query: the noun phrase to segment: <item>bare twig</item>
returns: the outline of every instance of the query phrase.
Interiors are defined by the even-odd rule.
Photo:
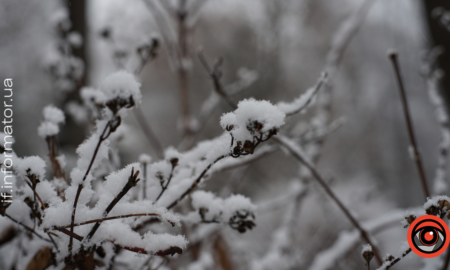
[[[79,197],[83,188],[83,184],[87,177],[92,167],[96,157],[99,149],[104,140],[106,140],[111,133],[111,130],[109,131],[107,135],[107,130],[112,128],[111,127],[111,121],[109,121],[105,127],[102,133],[99,138],[99,140],[95,149],[89,165],[84,176],[82,180],[82,183],[79,184],[74,202],[73,206],[73,210],[71,218],[71,226],[70,231],[73,235],[74,231],[74,227],[73,227],[75,220],[76,210]],[[72,250],[73,242],[73,237],[74,236],[70,235],[69,248],[69,252],[73,251]]]
[[[30,232],[32,233],[41,239],[48,242],[53,242],[50,240],[46,239],[40,235],[31,228],[24,224],[16,220],[7,214],[5,212],[5,216],[9,218],[12,221],[19,225],[20,225]]]
[[[136,217],[151,216],[157,217],[161,219],[161,217],[159,214],[151,213],[142,213],[140,214],[132,214],[124,215],[109,217],[100,218],[100,219],[91,220],[75,224],[74,223],[74,227],[79,226],[95,223],[100,223],[104,221],[119,219],[132,217]],[[68,225],[66,226],[56,227],[59,228],[70,228],[71,226],[72,225]],[[175,222],[168,220],[167,221],[173,226],[175,226]]]
[[[388,262],[383,264],[382,267],[381,267],[377,269],[381,269],[385,270],[389,269],[397,263],[403,258],[407,255],[412,251],[411,248],[408,248],[401,256],[397,257],[394,259]]]
[[[371,239],[369,235],[359,223],[353,216],[347,208],[330,188],[323,177],[320,175],[312,163],[305,158],[300,152],[293,148],[291,144],[283,137],[279,135],[274,137],[274,140],[285,147],[296,159],[306,167],[324,190],[325,192],[336,204],[355,228],[359,230],[362,238],[373,247],[374,254],[379,264],[382,264],[382,259],[376,247]]]
[[[220,160],[224,158],[230,156],[228,155],[224,155],[217,158],[217,159],[208,165],[196,179],[192,184],[190,188],[185,191],[182,195],[170,204],[167,208],[168,209],[170,209],[177,205],[184,197],[192,192],[197,186],[200,182],[201,180],[211,167],[214,164]]]
[[[137,178],[139,174],[139,170],[134,173],[134,168],[133,166],[131,173],[131,174],[126,184],[121,191],[113,200],[108,206],[104,212],[104,216],[105,218],[102,219],[98,220],[89,233],[86,238],[88,242],[89,241],[95,233],[100,226],[102,222],[102,221],[107,220],[106,217],[110,211],[114,208],[114,207],[130,189],[136,185],[140,179]],[[70,227],[73,228],[73,222]]]
[[[391,61],[394,68],[396,79],[397,79],[398,87],[400,93],[403,110],[404,115],[407,128],[408,134],[413,152],[414,156],[414,160],[419,174],[423,190],[427,198],[430,197],[430,194],[425,173],[422,162],[420,153],[419,153],[414,131],[407,100],[406,93],[400,71],[400,68],[397,59],[397,52],[394,51],[389,53],[389,57]]]
[[[58,147],[57,139],[56,136],[48,136],[44,139],[46,139],[48,147],[49,153],[48,153],[52,166],[52,170],[55,177],[56,178],[61,178],[67,181],[65,172],[61,167],[61,165],[57,158],[59,154]]]
[[[156,199],[155,202],[157,202],[164,193],[169,185],[173,176],[173,173],[175,168],[177,164],[177,162],[171,162],[172,166],[172,168],[168,179],[166,184],[164,186],[162,183],[162,189]]]
[[[210,67],[208,63],[203,54],[203,49],[199,48],[197,52],[198,56],[199,59],[202,65],[208,73],[211,78],[212,79],[215,91],[221,96],[223,97],[223,98],[231,108],[236,109],[237,107],[235,103],[234,103],[226,92],[221,82],[221,72],[220,67],[223,60],[220,57],[216,62],[216,63],[213,68]]]

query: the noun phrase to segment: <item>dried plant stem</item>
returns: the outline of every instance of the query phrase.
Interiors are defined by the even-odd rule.
[[[419,174],[422,185],[423,190],[427,198],[430,197],[430,194],[425,173],[422,162],[421,156],[418,150],[418,146],[416,140],[414,132],[413,125],[411,118],[407,100],[406,93],[400,71],[400,69],[397,58],[397,52],[393,52],[389,53],[389,57],[392,63],[394,69],[402,104],[403,111],[407,128],[408,134],[413,152],[414,156],[414,160]]]
[[[278,143],[283,146],[301,163],[306,167],[324,190],[325,192],[336,204],[355,228],[359,230],[362,238],[373,247],[373,251],[377,260],[379,264],[382,264],[382,259],[376,247],[371,240],[368,233],[365,230],[353,216],[344,204],[340,200],[328,185],[323,177],[319,174],[314,165],[309,162],[300,152],[292,148],[290,144],[285,141],[282,137],[274,136],[274,140]]]
[[[217,158],[217,159],[208,165],[196,179],[193,183],[190,188],[185,191],[182,195],[168,206],[167,209],[170,209],[177,205],[184,197],[192,192],[197,186],[200,182],[201,180],[211,167],[214,164],[220,160],[224,158],[230,156],[228,155],[224,155]]]
[[[155,201],[156,202],[157,202],[166,190],[170,183],[173,176],[173,172],[175,168],[175,166],[172,162],[172,167],[170,175],[166,184],[167,185],[162,185],[162,189],[158,196],[157,197]]]
[[[89,165],[87,170],[82,180],[82,182],[78,187],[75,199],[74,201],[72,214],[71,219],[71,225],[70,232],[73,234],[74,232],[74,225],[77,205],[81,191],[83,188],[83,184],[87,177],[92,167],[96,157],[99,149],[104,140],[106,140],[110,133],[106,134],[106,130],[110,129],[111,124],[110,120],[105,127],[102,133],[99,138],[99,140],[95,149]],[[72,252],[73,240],[73,235],[71,235],[70,236],[69,246],[69,250],[70,254]]]
[[[5,212],[5,216],[9,218],[10,220],[19,225],[20,225],[30,232],[32,233],[41,239],[48,242],[53,242],[50,240],[46,239],[40,235],[36,232],[35,231],[35,230],[20,222],[16,220],[7,214]]]
[[[191,131],[191,123],[189,93],[189,89],[188,72],[187,67],[185,62],[189,57],[187,38],[188,30],[186,25],[186,21],[188,14],[186,8],[186,0],[179,0],[179,7],[176,14],[176,17],[178,25],[178,40],[179,56],[180,58],[178,62],[178,79],[182,117],[183,132],[184,136],[190,137],[192,132]]]
[[[142,164],[143,170],[143,199],[145,200],[147,197],[146,188],[147,190],[147,164],[148,166],[147,162],[143,162]]]
[[[221,77],[220,72],[217,68],[212,69],[209,65],[203,54],[203,49],[199,48],[197,53],[200,61],[202,65],[208,73],[211,78],[212,79],[215,91],[223,98],[232,109],[236,109],[237,105],[231,100],[230,96],[226,93],[224,88],[221,82],[220,77]]]
[[[394,259],[387,264],[383,266],[385,267],[382,269],[389,269],[397,263],[403,258],[407,255],[412,251],[409,247],[402,255]]]
[[[134,173],[134,168],[133,166],[131,173],[131,175],[128,180],[126,184],[121,191],[113,200],[108,206],[104,212],[104,216],[105,218],[114,207],[126,194],[132,187],[136,186],[137,183],[140,179],[137,178],[139,174],[139,170]],[[93,227],[89,233],[86,238],[88,242],[89,241],[98,229],[100,226],[103,220],[108,220],[106,219],[99,219]],[[73,222],[70,227],[73,228]]]
[[[58,147],[57,139],[56,136],[47,136],[46,139],[48,147],[49,152],[48,154],[51,162],[52,168],[53,173],[55,178],[61,178],[67,181],[65,172],[61,167],[61,165],[57,158],[59,154]]]
[[[34,194],[35,198],[37,198],[41,204],[41,207],[44,209],[46,209],[45,205],[42,200],[38,193],[36,191],[30,183],[26,180],[25,181],[29,187],[30,187]],[[56,243],[53,238],[50,234],[51,233],[47,233],[47,234],[51,240],[51,241],[55,247],[58,252],[59,252],[59,249]],[[35,210],[32,211],[35,212]],[[36,210],[37,212],[37,209]],[[35,215],[36,217],[36,214]]]
[[[25,181],[30,188],[33,192],[34,194],[40,202],[42,206],[43,209],[47,209],[46,208],[42,200],[39,195],[29,182],[25,180]]]
[[[108,217],[92,220],[87,221],[80,223],[74,224],[74,227],[90,224],[100,222],[111,220],[126,218],[133,217],[152,216],[160,218],[162,217],[158,214],[152,213],[141,213],[139,214],[134,214],[122,215],[118,216]],[[167,220],[167,222],[169,222],[173,227],[175,224],[175,222]],[[57,227],[60,228],[69,228],[72,226],[70,225],[66,225],[68,226]]]

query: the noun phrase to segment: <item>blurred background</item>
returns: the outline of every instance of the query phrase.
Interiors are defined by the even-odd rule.
[[[132,0],[93,0],[59,1],[1,0],[0,5],[0,78],[14,78],[14,149],[19,156],[47,155],[46,142],[36,134],[44,106],[52,104],[65,110],[67,121],[58,138],[62,152],[68,159],[67,172],[76,164],[75,149],[92,130],[92,121],[82,114],[80,91],[83,87],[97,87],[104,77],[122,67],[134,72],[140,65],[139,47],[154,45],[155,54],[138,75],[142,85],[143,101],[140,107],[142,115],[129,114],[124,121],[128,127],[118,145],[121,166],[136,161],[140,154],[147,153],[158,161],[162,149],[172,146],[185,151],[199,141],[219,136],[222,132],[219,122],[220,114],[232,110],[220,99],[204,120],[205,100],[215,98],[211,78],[199,62],[196,52],[200,47],[210,63],[222,56],[222,81],[225,85],[244,84],[243,90],[231,97],[235,102],[250,97],[278,102],[291,101],[316,83],[321,73],[327,69],[333,46],[355,22],[357,26],[347,43],[330,81],[330,96],[329,123],[338,120],[339,126],[311,151],[318,151],[317,166],[332,188],[361,221],[368,221],[392,212],[400,213],[397,219],[374,235],[383,253],[396,255],[407,232],[400,223],[404,210],[420,207],[425,201],[416,169],[408,151],[409,142],[394,74],[386,52],[391,49],[397,50],[418,143],[423,159],[430,188],[434,194],[448,192],[445,186],[433,190],[442,133],[435,108],[428,95],[427,79],[423,72],[430,51],[438,45],[444,50],[437,63],[444,75],[439,85],[445,107],[450,100],[450,79],[444,76],[450,72],[450,34],[448,30],[450,2],[435,0],[282,0],[194,0],[154,1]],[[318,266],[317,256],[322,255],[346,232],[352,232],[352,226],[322,190],[313,180],[299,207],[292,211],[289,196],[292,192],[292,183],[303,182],[300,164],[284,151],[274,151],[249,164],[215,174],[202,188],[220,193],[227,185],[234,192],[250,197],[255,204],[263,206],[256,217],[257,228],[242,235],[225,228],[219,241],[211,236],[216,245],[215,266],[210,269],[328,269]],[[289,215],[295,216],[292,230],[294,237],[281,253],[291,258],[295,266],[257,266],[257,262],[269,257],[276,241],[276,233]],[[333,262],[330,269],[364,269],[364,262],[360,255],[361,242],[357,241]],[[281,133],[287,135],[303,134],[311,128],[313,110],[288,120]],[[420,269],[427,264],[411,253],[396,269]],[[146,122],[155,138],[149,140],[137,117]],[[173,269],[183,269],[187,264],[172,264]],[[281,203],[266,206],[280,197]],[[220,243],[227,247],[226,251],[217,247]],[[180,46],[181,50],[173,50],[173,46]]]

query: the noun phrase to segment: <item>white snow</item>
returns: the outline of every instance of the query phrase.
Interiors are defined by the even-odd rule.
[[[105,95],[107,101],[119,98],[122,99],[128,99],[132,97],[135,103],[139,104],[141,100],[141,96],[140,89],[141,85],[136,79],[134,75],[126,71],[122,70],[117,72],[113,73],[108,76],[102,81],[100,85],[100,89]]]
[[[46,165],[44,160],[38,156],[31,156],[29,157],[19,158],[15,160],[15,163],[14,167],[18,175],[24,178],[29,174],[31,174],[29,175],[35,174],[38,179],[43,180],[45,177],[45,171]],[[26,171],[31,170],[28,172]]]
[[[52,122],[42,122],[38,128],[38,134],[40,137],[45,138],[49,136],[54,136],[58,134],[60,130],[57,124],[56,124]]]
[[[60,124],[65,122],[65,117],[63,112],[58,108],[52,105],[47,105],[43,110],[43,115],[45,120],[51,122],[55,124]]]

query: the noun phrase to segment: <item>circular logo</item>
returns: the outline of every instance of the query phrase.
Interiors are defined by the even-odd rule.
[[[424,215],[414,220],[408,229],[408,233],[407,237],[410,248],[418,255],[426,258],[430,258],[438,256],[444,252],[447,248],[449,244],[450,240],[450,231],[447,225],[443,220],[436,216],[430,215]]]

